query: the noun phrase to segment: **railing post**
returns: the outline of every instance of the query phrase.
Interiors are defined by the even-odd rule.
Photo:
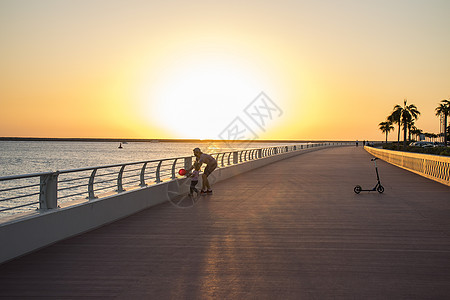
[[[140,175],[140,186],[143,187],[147,185],[145,182],[145,171],[147,164],[147,162],[145,162],[141,170]]]
[[[175,173],[176,161],[177,163],[178,158],[175,158],[175,159],[172,165],[171,176],[171,178],[172,180],[176,178]]]
[[[236,151],[234,152],[233,153],[233,164],[238,164],[239,160],[238,162],[238,152]]]
[[[88,188],[88,199],[91,200],[97,198],[95,195],[94,190],[94,181],[97,169],[93,169],[93,170],[89,179]]]
[[[40,195],[39,197],[40,209],[53,209],[58,207],[57,202],[57,185],[59,172],[53,173],[40,176]]]
[[[124,191],[122,181],[123,174],[125,166],[126,165],[123,165],[120,170],[118,174],[117,183],[117,192],[119,192],[119,193]]]
[[[221,163],[221,167],[224,167],[224,159],[225,153],[223,153],[222,156]]]
[[[262,157],[262,149],[258,149],[258,158],[261,159]]]
[[[156,170],[156,178],[155,182],[158,183],[162,182],[161,181],[160,176],[160,169],[162,164],[162,160],[160,160]]]
[[[232,152],[230,152],[228,153],[228,157],[227,164],[228,166],[231,165],[230,158],[231,158]]]

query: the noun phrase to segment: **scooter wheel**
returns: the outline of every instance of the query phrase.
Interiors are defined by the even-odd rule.
[[[380,193],[383,193],[384,191],[384,187],[380,185],[377,187],[377,191]]]
[[[361,186],[357,185],[356,187],[355,185],[354,191],[357,195],[358,194],[360,193],[362,189]]]

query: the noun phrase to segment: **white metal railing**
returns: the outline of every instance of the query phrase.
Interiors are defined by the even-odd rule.
[[[72,200],[92,200],[97,198],[119,193],[129,190],[139,188],[169,180],[173,180],[179,177],[177,170],[184,168],[189,168],[192,164],[193,156],[181,157],[93,167],[12,176],[0,177],[0,219],[3,213],[18,213],[38,209],[42,210],[59,208],[62,204],[69,205]],[[219,168],[229,166],[283,153],[322,146],[337,145],[349,145],[345,142],[329,142],[325,143],[313,143],[252,149],[211,154],[216,158]]]
[[[425,177],[439,182],[448,186],[450,186],[450,157],[444,156],[426,154],[406,152],[381,149],[365,146],[365,150],[371,154],[387,162],[413,172]]]

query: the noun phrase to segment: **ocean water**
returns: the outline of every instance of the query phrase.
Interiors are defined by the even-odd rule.
[[[199,147],[206,153],[214,153],[232,151],[233,145],[218,142],[213,144],[209,143],[161,142],[131,142],[122,145],[122,149],[118,149],[119,143],[115,142],[90,142],[68,141],[0,141],[0,176],[18,175],[90,167],[160,159],[177,157],[192,156],[192,148]],[[287,143],[260,143],[256,142],[250,144],[247,148],[259,148],[283,145],[287,145]]]

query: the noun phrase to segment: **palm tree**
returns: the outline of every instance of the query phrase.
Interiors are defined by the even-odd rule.
[[[416,127],[414,123],[415,122],[412,122],[409,127],[408,130],[408,140],[411,142],[412,141],[415,134],[414,133],[417,128]]]
[[[450,138],[450,126],[447,126],[446,131],[448,133],[447,136],[447,142]]]
[[[418,127],[413,126],[412,130],[410,132],[414,137],[415,135],[415,140],[418,141],[416,140],[420,140],[420,134],[424,133],[423,132],[422,130],[417,128]]]
[[[386,134],[386,142],[387,144],[388,134],[389,132],[394,129],[394,125],[393,127],[392,124],[388,119],[388,121],[379,123],[379,128],[382,132]]]
[[[396,107],[395,105],[393,112],[387,118],[388,122],[390,122],[393,124],[398,124],[398,143],[399,145],[400,136],[401,118],[401,112],[399,108],[402,108],[397,105]]]
[[[428,141],[431,142],[433,142],[433,140],[432,140],[434,136],[434,134],[432,133],[428,133],[427,132],[426,137],[428,137]]]
[[[444,125],[445,130],[444,135],[444,145],[447,146],[447,137],[448,133],[447,124],[447,119],[450,114],[450,101],[445,99],[443,100],[442,100],[438,107],[435,109],[436,113],[436,116],[440,116],[442,113],[444,117]]]
[[[433,138],[433,142],[435,142],[437,137],[438,137],[438,135],[434,133],[430,136]]]
[[[406,147],[408,123],[413,121],[417,119],[420,114],[420,113],[417,109],[417,107],[413,104],[407,105],[407,101],[405,98],[403,107],[399,105],[395,105],[393,113],[400,114],[401,125],[403,125],[403,132],[404,134],[403,145],[404,149]]]
[[[407,125],[408,133],[408,142],[411,142],[411,138],[412,130],[416,129],[414,120],[410,120]]]

